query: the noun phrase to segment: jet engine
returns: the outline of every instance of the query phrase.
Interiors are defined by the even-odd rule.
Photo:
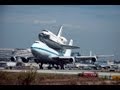
[[[34,59],[34,60],[38,65],[39,61],[38,59]]]
[[[74,63],[75,61],[74,56],[73,58],[71,57],[72,58],[67,58],[62,60],[62,62],[67,63]],[[61,60],[60,59],[60,61],[61,61]]]
[[[96,62],[97,58],[92,58],[92,62]]]
[[[16,62],[16,58],[17,57],[13,56],[9,59],[13,62]]]
[[[74,63],[75,61],[75,59],[74,58],[70,58],[69,61],[70,63]]]
[[[29,58],[27,57],[21,57],[22,61],[22,62],[27,63],[29,62]]]

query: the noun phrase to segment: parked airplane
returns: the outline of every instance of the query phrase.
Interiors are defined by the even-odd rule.
[[[64,65],[68,63],[71,63],[75,61],[74,59],[75,58],[71,56],[71,49],[66,49],[65,51],[61,52],[58,51],[52,48],[51,48],[44,43],[40,41],[35,41],[31,47],[32,54],[34,55],[36,59],[34,59],[36,63],[40,63],[40,69],[43,69],[42,65],[44,64],[48,64],[51,65],[57,69],[58,69],[60,65],[61,69],[64,69]],[[70,40],[69,45],[72,46],[73,42],[73,40]],[[56,67],[53,65],[58,65]],[[51,66],[48,67],[51,68]]]
[[[90,55],[89,56],[85,56],[79,55],[81,56],[75,56],[75,60],[78,61],[84,61],[89,60],[91,64],[92,62],[94,64],[97,60],[99,58],[112,57],[115,55],[92,55],[92,52],[90,50]]]
[[[42,30],[42,33],[39,34],[39,40],[45,43],[50,47],[56,50],[60,50],[69,49],[75,49],[80,47],[75,46],[71,46],[67,45],[67,39],[65,37],[61,36],[62,32],[63,28],[62,30],[63,26],[61,26],[60,30],[59,30],[57,35],[56,35],[51,32],[47,30]]]

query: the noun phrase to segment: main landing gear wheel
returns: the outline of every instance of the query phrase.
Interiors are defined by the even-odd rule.
[[[61,64],[60,66],[63,71],[64,69],[64,64]]]
[[[58,64],[55,68],[56,69],[58,70],[59,68]]]
[[[54,64],[49,64],[48,69],[52,69],[53,66],[54,68]]]
[[[39,63],[39,68],[42,69],[43,69],[43,63],[41,63],[40,65]]]

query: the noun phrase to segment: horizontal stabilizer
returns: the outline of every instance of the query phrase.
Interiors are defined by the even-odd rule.
[[[102,58],[107,57],[114,57],[114,55],[97,55],[98,58],[104,57]]]
[[[76,49],[80,48],[80,47],[68,45],[60,45],[64,48],[62,49]]]

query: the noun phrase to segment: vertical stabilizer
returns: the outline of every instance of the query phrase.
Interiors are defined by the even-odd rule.
[[[90,51],[90,56],[92,56],[92,51]]]
[[[71,54],[72,50],[70,49],[66,49],[66,51],[64,55],[65,56],[71,56]],[[74,45],[73,44],[73,40],[71,39],[69,43],[70,46]]]
[[[57,37],[60,37],[62,33],[63,28],[62,30],[63,26],[61,26],[59,31],[58,32]]]

